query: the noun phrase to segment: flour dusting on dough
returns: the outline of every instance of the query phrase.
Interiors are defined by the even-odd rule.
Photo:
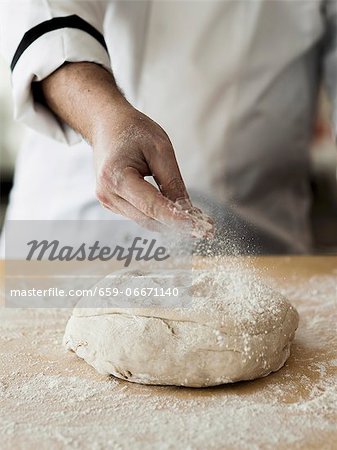
[[[209,270],[172,270],[169,274],[158,271],[149,272],[121,271],[111,274],[97,284],[97,290],[117,287],[121,293],[128,289],[132,291],[144,286],[155,288],[159,286],[165,289],[176,286],[181,288],[177,305],[158,304],[154,306],[137,296],[126,297],[127,304],[114,296],[98,298],[96,306],[92,307],[92,299],[82,298],[68,323],[64,338],[64,344],[100,372],[138,383],[180,385],[195,387],[209,386],[262,377],[281,368],[290,354],[290,348],[298,323],[298,314],[284,297],[259,281],[255,274],[243,268],[239,276],[236,268],[213,267]]]

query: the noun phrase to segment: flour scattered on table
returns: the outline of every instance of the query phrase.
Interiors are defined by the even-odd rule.
[[[308,282],[295,276],[280,288],[301,313],[301,320],[291,357],[281,371],[259,380],[221,387],[197,390],[167,387],[151,387],[132,384],[96,374],[92,368],[62,352],[54,342],[62,337],[62,328],[70,312],[46,310],[1,310],[0,340],[10,331],[12,340],[2,343],[0,355],[0,366],[8,368],[0,374],[1,415],[0,419],[1,449],[69,448],[81,450],[85,448],[103,449],[107,448],[140,450],[157,448],[170,450],[178,448],[195,449],[217,449],[228,448],[256,450],[263,448],[318,448],[335,449],[335,442],[331,440],[335,433],[337,414],[337,381],[336,288],[336,275],[313,276]],[[34,345],[29,339],[34,334]]]

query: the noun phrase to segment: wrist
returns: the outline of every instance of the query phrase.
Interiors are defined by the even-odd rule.
[[[134,113],[135,109],[133,107],[121,94],[116,96],[111,94],[105,98],[103,103],[100,106],[97,112],[94,116],[91,125],[91,136],[90,143],[94,148],[104,142],[107,138],[111,140],[115,135],[116,139],[123,132],[130,122],[130,118]]]

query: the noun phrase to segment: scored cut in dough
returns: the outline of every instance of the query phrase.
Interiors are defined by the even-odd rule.
[[[97,289],[116,287],[121,291],[144,287],[162,288],[177,287],[181,293],[178,299],[179,305],[158,304],[160,299],[140,297],[128,298],[126,303],[116,297],[82,298],[68,321],[64,337],[64,345],[101,373],[108,374],[133,382],[148,384],[175,385],[202,387],[253,379],[264,376],[281,368],[290,354],[290,346],[298,325],[298,313],[283,296],[264,285],[250,274],[236,274],[232,272],[201,270],[195,271],[181,270],[171,271],[168,278],[160,272],[123,271],[112,273],[97,284]]]

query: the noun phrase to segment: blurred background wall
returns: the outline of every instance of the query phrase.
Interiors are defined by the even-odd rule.
[[[320,100],[318,106],[317,116],[311,150],[311,183],[313,194],[313,202],[311,212],[311,218],[315,244],[315,250],[319,253],[337,253],[337,144],[331,130],[330,121],[330,105],[325,92],[322,88],[320,95]]]
[[[313,202],[311,214],[311,218],[315,244],[315,252],[320,253],[337,253],[337,147],[333,141],[330,130],[329,121],[329,104],[323,91],[321,92],[311,151],[311,183],[313,194]],[[2,225],[10,191],[12,184],[15,159],[25,132],[25,127],[13,121],[9,70],[5,63],[0,56],[0,188],[0,231]]]

